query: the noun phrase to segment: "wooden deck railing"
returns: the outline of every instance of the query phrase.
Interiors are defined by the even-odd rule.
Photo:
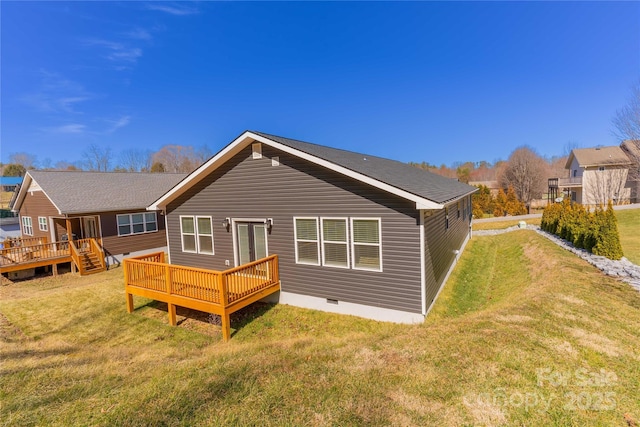
[[[82,276],[83,272],[83,267],[82,263],[80,259],[80,255],[78,249],[74,243],[73,245],[73,240],[72,242],[69,246],[70,251],[70,255],[74,264],[78,269],[78,271]]]
[[[69,256],[69,247],[68,242],[55,242],[51,243],[47,243],[27,246],[16,246],[0,250],[0,263],[5,264],[19,263],[39,258],[48,258],[65,256]]]
[[[103,249],[102,248],[94,238],[88,240],[90,240],[90,251],[97,255],[98,260],[100,263],[100,267],[102,270],[106,269],[106,262]]]
[[[226,342],[230,337],[230,314],[280,289],[277,254],[275,255],[224,271],[219,271],[188,267],[164,263],[164,253],[156,253],[138,257],[126,258],[123,263],[128,312],[133,312],[133,294],[168,303],[169,320],[172,325],[176,324],[175,306],[181,306],[221,315],[223,338]]]
[[[96,256],[97,262],[100,263],[101,271],[105,269],[105,265],[104,254],[99,244],[93,239],[84,239],[73,241],[62,241],[46,243],[36,243],[40,240],[46,240],[46,237],[38,238],[12,239],[11,246],[0,249],[0,272],[4,273],[14,271],[24,270],[44,266],[53,266],[54,270],[54,275],[57,274],[57,265],[64,262],[72,262],[78,269],[81,275],[85,273],[85,269],[81,258],[84,251],[92,251]],[[94,268],[92,271],[97,272]]]
[[[0,267],[3,272],[7,272],[44,265],[54,264],[48,260],[54,261],[62,258],[66,258],[70,257],[69,242],[53,242],[26,246],[14,246],[0,250]]]
[[[3,245],[5,249],[15,247],[20,247],[36,245],[48,243],[48,240],[46,236],[41,237],[25,237],[9,238],[4,241]]]

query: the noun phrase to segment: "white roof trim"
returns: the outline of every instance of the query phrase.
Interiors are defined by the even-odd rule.
[[[416,209],[443,209],[444,205],[416,195],[333,163],[282,144],[249,131],[246,131],[216,155],[189,175],[171,190],[146,208],[149,210],[160,210],[165,208],[167,204],[174,200],[190,187],[202,179],[240,151],[251,141],[261,142],[274,148],[301,158],[372,186],[416,203]]]
[[[28,171],[23,179],[21,186],[12,209],[13,212],[18,212],[21,208],[27,193],[28,193],[32,181],[36,183],[40,188],[42,192],[57,210],[58,214],[62,215],[62,211],[48,195],[44,189],[32,177]],[[17,210],[15,206],[19,206]]]

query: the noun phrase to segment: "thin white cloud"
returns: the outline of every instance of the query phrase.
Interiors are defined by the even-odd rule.
[[[85,40],[85,44],[89,46],[99,46],[105,48],[108,52],[103,56],[111,61],[120,62],[135,63],[138,58],[142,56],[142,49],[128,46],[122,43],[99,39],[91,39]]]
[[[51,73],[43,70],[40,72],[41,76],[40,86],[36,92],[26,94],[21,97],[22,102],[41,112],[72,113],[81,113],[77,108],[80,103],[88,101],[95,97],[85,90],[83,86],[75,82],[65,78],[55,73]]]
[[[114,120],[106,120],[110,125],[109,129],[105,132],[109,133],[112,133],[123,127],[127,126],[130,122],[132,117],[128,116],[123,116],[118,119]]]
[[[147,9],[150,10],[159,11],[173,15],[180,16],[190,15],[200,13],[196,8],[183,6],[184,5],[172,5],[157,3],[146,4]]]
[[[62,125],[57,127],[49,128],[48,130],[54,133],[69,134],[81,134],[85,132],[86,126],[81,124],[72,124]]]
[[[128,32],[122,33],[125,37],[127,37],[131,39],[148,41],[152,39],[152,36],[150,32],[142,28],[137,27]]]

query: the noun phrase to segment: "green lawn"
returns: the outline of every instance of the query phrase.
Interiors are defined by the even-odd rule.
[[[126,314],[121,268],[84,278],[68,275],[0,286],[1,425],[22,426],[206,425],[315,426],[385,425],[412,426],[507,425],[626,425],[624,417],[640,423],[640,354],[640,293],[609,277],[530,230],[501,235],[473,238],[424,325],[396,325],[278,305],[265,305],[239,313],[231,320],[236,333],[228,344],[221,343],[219,329],[202,316],[179,317],[179,327],[169,327],[163,306],[138,297],[134,314]]]
[[[618,225],[623,252],[626,258],[638,265],[640,265],[640,209],[631,209],[627,210],[616,211],[616,217],[618,221]]]
[[[502,221],[482,222],[473,222],[472,227],[474,231],[480,230],[499,229],[503,229],[518,225],[521,220],[511,219],[507,219]],[[529,225],[540,225],[541,218],[530,218],[530,219],[523,220]]]

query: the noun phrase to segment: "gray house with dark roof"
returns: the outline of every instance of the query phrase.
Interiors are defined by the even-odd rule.
[[[247,130],[147,208],[165,213],[170,263],[219,270],[223,270],[274,254],[278,254],[281,285],[278,301],[291,305],[382,320],[410,323],[423,321],[470,236],[471,195],[477,188],[395,161]]]
[[[138,254],[166,248],[166,234],[164,228],[164,218],[157,212],[145,210],[147,206],[183,179],[185,174],[114,173],[110,172],[60,171],[45,171],[31,170],[25,175],[23,183],[12,202],[12,210],[19,213],[22,237],[46,237],[49,242],[69,239],[96,238],[109,260],[116,261],[129,254]]]

